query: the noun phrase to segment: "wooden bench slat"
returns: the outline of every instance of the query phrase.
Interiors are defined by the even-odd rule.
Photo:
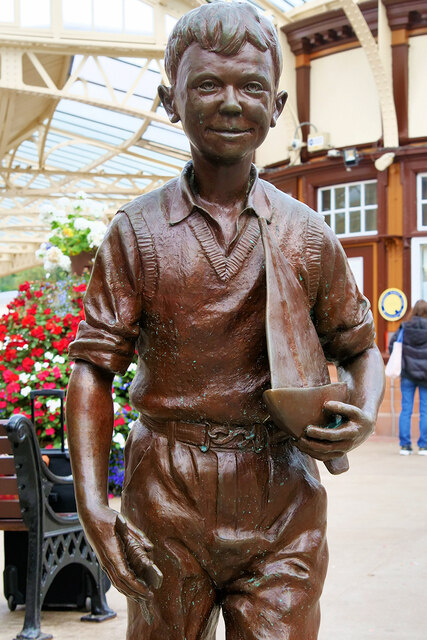
[[[6,428],[7,421],[3,420],[0,420],[0,436],[6,436]]]
[[[0,456],[0,475],[7,476],[15,475],[16,470],[15,469],[15,465],[13,456]]]
[[[0,521],[3,519],[12,519],[10,518],[22,519],[21,511],[19,501],[18,499],[13,499],[9,500],[0,500]]]
[[[5,476],[0,478],[0,495],[18,495],[18,489],[16,476]]]
[[[26,531],[29,529],[22,520],[14,519],[5,519],[0,521],[0,530],[7,531]]]
[[[8,455],[12,454],[12,448],[9,440],[7,436],[0,436],[0,455]]]

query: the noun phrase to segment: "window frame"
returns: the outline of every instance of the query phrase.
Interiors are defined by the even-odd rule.
[[[421,248],[424,244],[427,248],[427,235],[422,237],[413,237],[411,241],[411,306],[413,306],[417,301],[423,297],[421,289],[422,282],[421,273],[422,266],[421,257]]]
[[[378,193],[378,180],[374,178],[372,179],[362,180],[319,186],[317,189],[317,210],[322,216],[330,215],[334,223],[334,226],[330,225],[335,234],[340,238],[371,237],[378,235],[378,216],[379,212]],[[337,233],[335,218],[338,213],[344,213],[345,217],[345,230],[349,229],[350,225],[350,211],[358,209],[361,211],[361,230],[356,232],[347,231],[343,233]],[[351,186],[358,186],[356,185],[364,186],[361,190],[361,202],[360,206],[349,207],[349,190]],[[377,197],[375,205],[365,205],[365,186],[368,184],[375,184]],[[366,211],[376,208],[377,216],[377,226],[376,230],[370,230],[366,231]],[[335,206],[335,190],[340,188],[345,188],[345,207],[337,210]],[[330,210],[322,211],[322,193],[327,190],[331,190],[331,206]]]
[[[416,185],[417,192],[417,231],[427,231],[427,224],[423,226],[422,221],[423,215],[422,208],[423,204],[427,205],[427,198],[423,199],[422,196],[422,185],[423,177],[427,182],[427,173],[417,173],[417,187]]]

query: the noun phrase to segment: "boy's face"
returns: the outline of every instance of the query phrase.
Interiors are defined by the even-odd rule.
[[[265,138],[271,126],[275,126],[276,121],[282,110],[286,100],[286,93],[276,94],[276,87],[273,64],[270,51],[262,52],[247,42],[237,55],[225,56],[202,49],[197,43],[193,43],[186,49],[179,65],[175,84],[170,90],[164,87],[160,89],[161,98],[171,120],[175,122],[181,120],[184,130],[190,141],[193,152],[208,159],[233,164],[252,154]]]

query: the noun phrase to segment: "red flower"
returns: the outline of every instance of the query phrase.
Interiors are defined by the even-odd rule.
[[[35,297],[39,298],[43,296],[43,292],[40,290],[36,291],[35,290],[34,295]]]
[[[8,384],[19,380],[19,375],[14,372],[10,370],[6,369],[3,373],[3,378],[6,384]]]
[[[60,339],[62,340],[52,342],[53,345],[58,351],[61,355],[68,348],[69,342],[70,341],[65,338]]]
[[[51,427],[45,430],[45,434],[48,436],[55,435],[55,429]]]
[[[87,288],[87,287],[86,283],[82,283],[79,285],[75,285],[73,286],[73,290],[76,292],[85,292]]]
[[[46,315],[50,315],[52,311],[51,310],[50,308],[46,308],[45,310],[44,308],[43,314]]]
[[[35,317],[32,315],[28,315],[23,318],[21,323],[23,327],[32,327],[35,325],[36,321]]]
[[[17,349],[9,348],[6,349],[5,357],[6,361],[10,362],[14,360],[16,360],[15,359],[17,355]]]
[[[59,335],[62,333],[63,329],[60,325],[55,324],[55,323],[51,317],[46,323],[46,330],[48,330],[51,334],[55,335]]]
[[[30,373],[32,370],[35,363],[34,360],[28,357],[25,357],[22,362],[22,368],[28,373]]]
[[[30,288],[30,283],[27,281],[19,285],[19,291],[23,292],[24,291],[28,291]]]
[[[41,326],[37,326],[30,331],[31,336],[43,342],[46,338],[45,333],[42,327]]]
[[[38,347],[31,349],[31,356],[37,359],[41,358],[44,354],[44,349],[39,347]]]
[[[56,388],[56,384],[53,382],[46,382],[42,384],[44,390],[45,389],[52,389]]]
[[[52,372],[56,380],[57,379],[62,377],[62,374],[58,366],[54,366],[56,367],[53,367]]]
[[[20,385],[16,382],[12,382],[8,384],[7,383],[6,390],[8,394],[19,393],[20,391]]]
[[[7,407],[7,402],[6,402],[2,400],[0,402],[0,409],[3,409]]]

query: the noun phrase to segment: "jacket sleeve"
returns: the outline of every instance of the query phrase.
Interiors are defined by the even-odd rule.
[[[140,257],[134,233],[126,214],[122,212],[115,216],[97,253],[93,270],[84,302],[85,320],[80,323],[75,341],[69,346],[69,357],[73,360],[82,359],[114,373],[124,373],[133,359],[135,352],[135,344],[140,332],[140,321],[142,306],[143,288]]]
[[[363,352],[374,344],[375,334],[375,329],[369,301],[358,290],[354,277],[342,247],[340,243],[329,227],[325,224],[321,261],[321,273],[316,301],[313,310],[313,320],[327,359],[338,364]]]

